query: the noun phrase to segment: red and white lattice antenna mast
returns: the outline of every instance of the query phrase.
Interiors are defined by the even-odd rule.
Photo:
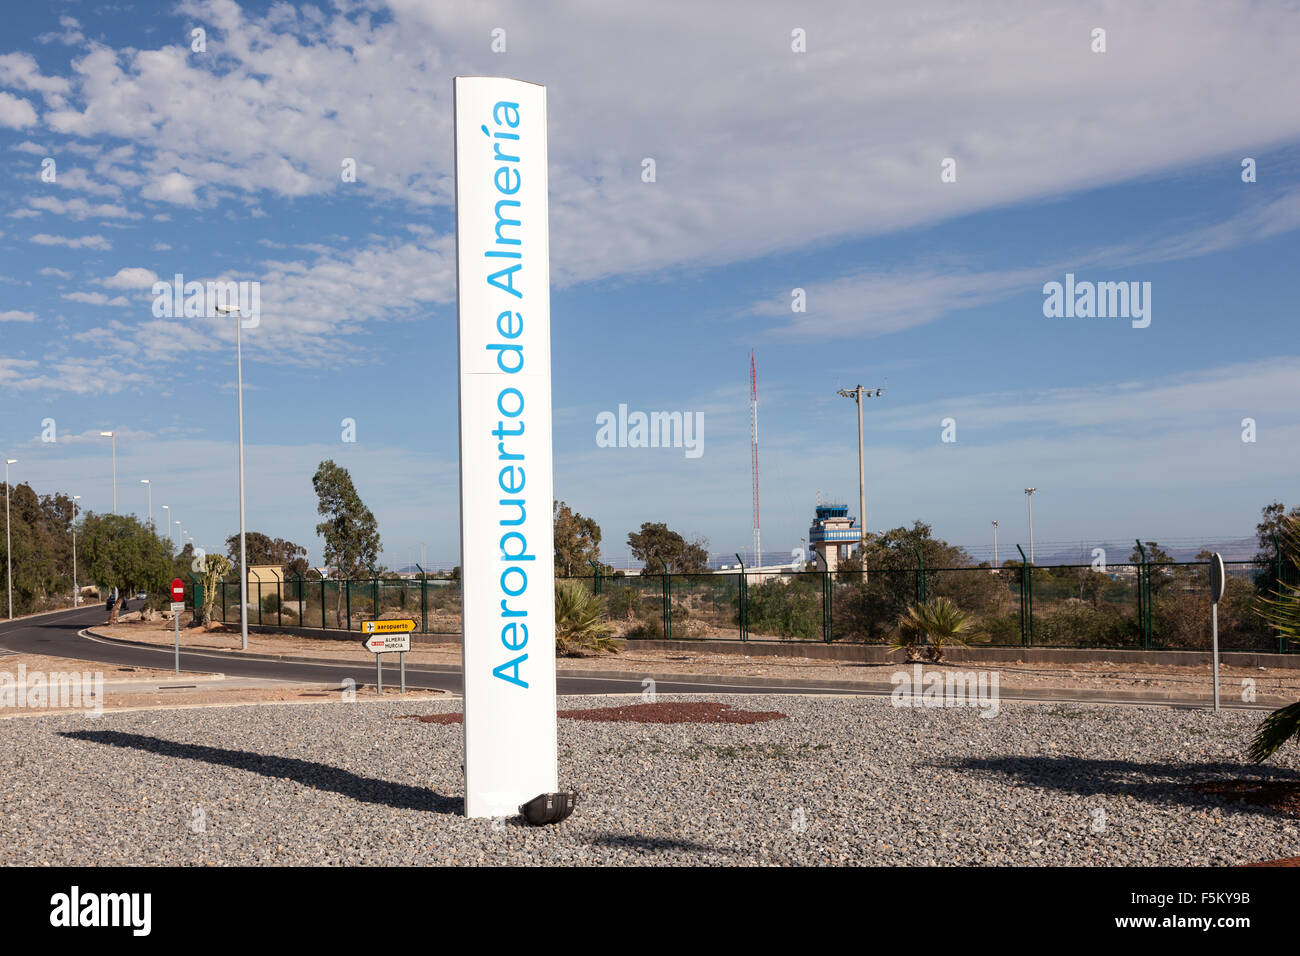
[[[756,366],[753,352],[751,349],[750,390],[750,407],[752,459],[753,505],[753,561],[755,567],[761,567],[761,545],[759,491],[758,424],[758,406],[756,372]]]

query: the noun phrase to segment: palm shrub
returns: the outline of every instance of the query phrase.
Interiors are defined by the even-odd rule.
[[[1276,752],[1288,739],[1300,737],[1300,701],[1273,712],[1260,723],[1247,753],[1249,758],[1256,763],[1262,762]],[[1257,603],[1257,611],[1267,624],[1276,629],[1286,639],[1292,641],[1300,640],[1300,586],[1279,581],[1276,590],[1270,596],[1260,598]],[[1300,517],[1290,515],[1285,517],[1279,544],[1291,561],[1300,558]]]
[[[976,636],[974,618],[946,597],[937,597],[924,603],[913,604],[899,618],[896,637],[892,645],[893,649],[905,651],[908,662],[919,661],[923,654],[927,654],[932,662],[942,663],[944,648],[951,645],[967,646]]]
[[[555,589],[555,630],[556,654],[571,655],[581,650],[588,650],[618,652],[618,643],[609,636],[616,629],[604,618],[604,603],[601,597],[589,591],[580,582],[556,580]]]

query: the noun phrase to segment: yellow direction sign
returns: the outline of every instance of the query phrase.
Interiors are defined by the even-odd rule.
[[[406,633],[413,632],[416,628],[416,622],[412,620],[383,620],[379,621],[366,621],[361,624],[363,634],[377,634]]]

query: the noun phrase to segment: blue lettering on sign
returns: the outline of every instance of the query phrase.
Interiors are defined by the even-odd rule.
[[[499,500],[499,526],[506,530],[499,540],[500,560],[508,565],[499,575],[501,638],[503,649],[516,654],[527,645],[526,608],[510,609],[509,600],[525,603],[529,581],[521,562],[537,560],[529,552],[523,528],[526,513],[525,480],[526,452],[508,449],[508,440],[525,434],[526,386],[521,380],[520,385],[501,389],[496,399],[500,420],[490,433],[498,439],[498,462],[511,462],[500,470],[498,485],[509,496]],[[483,253],[489,267],[484,280],[491,287],[520,301],[525,296],[515,283],[525,269],[524,223],[529,210],[524,207],[519,193],[523,185],[519,128],[521,120],[519,104],[501,101],[491,108],[493,129],[484,123],[480,128],[492,148],[487,161],[498,165],[491,177],[499,196],[492,206],[494,246]],[[506,301],[495,315],[486,317],[502,340],[485,346],[495,357],[498,371],[513,376],[525,367],[524,347],[518,340],[524,328],[524,316]],[[493,676],[522,689],[530,686],[521,673],[529,654],[523,653],[492,668]],[[507,259],[509,265],[493,261]]]

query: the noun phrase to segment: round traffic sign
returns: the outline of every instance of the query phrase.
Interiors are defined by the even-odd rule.
[[[174,578],[171,584],[171,594],[173,602],[180,602],[184,601],[185,594],[183,581],[179,578]]]

